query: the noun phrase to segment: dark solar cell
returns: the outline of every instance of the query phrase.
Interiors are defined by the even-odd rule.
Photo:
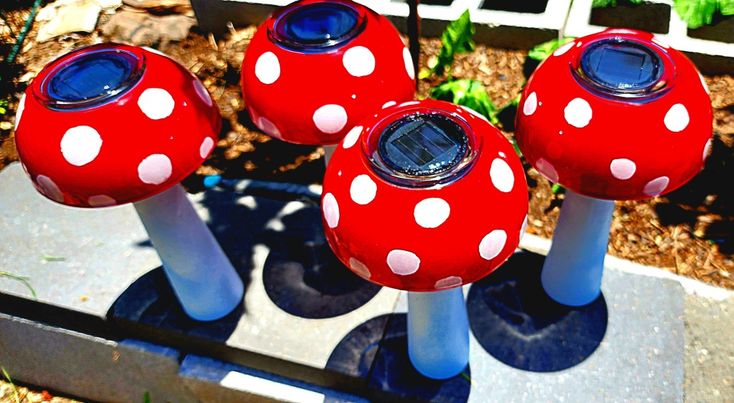
[[[582,57],[581,67],[585,75],[598,85],[611,91],[621,91],[625,92],[634,91],[644,91],[654,86],[662,74],[662,64],[660,58],[654,51],[636,43],[614,40],[602,42],[593,46],[586,50]]]
[[[380,138],[379,150],[381,158],[390,168],[400,173],[415,176],[428,176],[435,175],[450,169],[461,161],[467,150],[467,138],[461,127],[445,116],[433,114],[427,114],[403,118],[386,129]]]

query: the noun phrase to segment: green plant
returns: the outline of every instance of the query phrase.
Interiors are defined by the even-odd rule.
[[[440,76],[448,72],[448,78],[430,90],[430,96],[435,99],[446,100],[469,108],[484,116],[493,123],[497,124],[497,108],[492,102],[485,87],[481,82],[470,79],[457,79],[451,75],[451,69],[456,54],[472,52],[475,48],[475,44],[472,39],[475,29],[470,19],[469,11],[467,10],[455,21],[449,23],[441,38],[442,46],[434,66],[429,70],[421,71],[420,78],[425,79],[433,75]]]
[[[535,46],[529,51],[528,56],[530,58],[537,61],[543,61],[553,53],[556,49],[565,44],[575,39],[572,37],[561,37],[561,38],[548,41]]]
[[[20,282],[26,286],[31,293],[34,299],[37,299],[37,295],[34,289],[31,285],[28,277],[18,275],[4,271],[0,271],[0,278],[4,277]]]
[[[471,37],[475,34],[475,29],[470,19],[469,10],[466,10],[457,20],[450,23],[442,34],[441,38],[442,46],[435,65],[431,68],[431,73],[441,76],[446,72],[450,72],[456,54],[472,52],[475,48],[475,44]]]
[[[617,0],[593,0],[592,3],[592,7],[596,8],[607,7],[612,7],[617,5]],[[643,0],[626,0],[630,3],[635,4],[639,4],[643,2]]]
[[[490,99],[487,91],[483,84],[478,81],[469,79],[454,79],[446,81],[431,89],[430,96],[435,99],[445,100],[468,107],[486,117],[494,124],[498,124],[497,109]]]
[[[1,373],[2,371],[3,376],[10,385],[13,393],[14,402],[16,403],[20,403],[21,401],[18,391],[10,376],[4,367],[0,367]]]
[[[679,15],[687,24],[689,28],[694,29],[702,26],[711,24],[716,14],[718,13],[724,16],[734,15],[734,0],[674,0],[674,6],[675,10]]]

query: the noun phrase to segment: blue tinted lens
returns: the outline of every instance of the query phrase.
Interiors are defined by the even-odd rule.
[[[138,61],[132,54],[119,52],[111,50],[90,53],[74,59],[57,69],[49,79],[45,91],[52,102],[63,104],[83,104],[88,107],[90,102],[97,100],[101,102],[124,91],[135,83],[138,73]]]
[[[282,15],[275,25],[276,38],[289,46],[301,49],[320,49],[339,45],[349,40],[359,32],[359,15],[356,10],[346,5],[338,3],[316,3],[296,8]]]
[[[389,168],[402,174],[413,176],[434,176],[442,173],[458,165],[466,155],[468,144],[468,139],[462,128],[450,118],[436,114],[418,114],[406,117],[390,125],[380,137],[378,147],[380,158]]]
[[[595,44],[585,51],[581,59],[581,66],[583,73],[597,85],[612,92],[642,92],[654,87],[662,75],[663,67],[660,57],[652,50],[640,44],[621,40],[610,40]]]

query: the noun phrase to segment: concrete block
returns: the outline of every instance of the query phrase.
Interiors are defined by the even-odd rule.
[[[703,28],[703,31],[691,32],[699,37],[693,37],[686,24],[673,9],[671,0],[652,0],[641,6],[635,8],[635,12],[621,12],[614,9],[606,10],[592,10],[592,0],[574,0],[569,12],[567,22],[562,32],[566,36],[578,37],[588,35],[606,29],[605,23],[614,24],[607,26],[628,27],[648,30],[661,33],[655,36],[661,41],[687,54],[703,74],[728,74],[734,71],[734,29],[727,29],[732,23],[729,19],[719,22],[720,26]],[[651,21],[667,21],[667,31],[655,26],[649,26]],[[645,13],[649,13],[650,18],[644,17]],[[642,15],[636,11],[642,10]],[[656,8],[660,14],[655,13]]]
[[[37,385],[97,401],[123,402],[142,401],[146,391],[154,401],[196,402],[196,397],[178,381],[179,361],[179,352],[173,349],[133,340],[113,341],[0,313],[0,363],[15,380]]]
[[[63,206],[50,201],[37,193],[19,164],[15,163],[4,168],[0,173],[0,226],[0,260],[3,264],[3,270],[26,277],[36,292],[39,301],[56,306],[90,314],[103,318],[111,305],[127,287],[143,274],[159,266],[160,260],[148,241],[148,237],[132,205],[100,209],[82,209]],[[5,278],[0,278],[0,292],[31,298],[30,292],[22,283]]]
[[[201,401],[216,402],[250,401],[267,402],[297,402],[301,403],[318,402],[329,402],[333,403],[342,402],[367,403],[366,399],[357,396],[339,392],[326,388],[259,371],[249,368],[195,355],[187,355],[182,362],[180,375],[184,383]]]
[[[455,20],[466,10],[470,10],[472,19],[477,29],[475,39],[479,42],[495,46],[513,48],[527,48],[557,36],[563,26],[571,1],[567,0],[544,0],[529,2],[519,2],[488,0],[430,0],[421,2],[418,10],[422,23],[422,36],[439,37],[448,23]],[[292,2],[288,0],[192,0],[192,4],[201,27],[205,30],[220,33],[225,32],[227,21],[236,25],[259,24],[275,9]],[[406,20],[409,12],[407,3],[403,0],[356,0],[390,19],[402,33],[406,32]]]

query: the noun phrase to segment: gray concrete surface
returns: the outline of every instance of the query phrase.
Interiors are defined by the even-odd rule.
[[[0,192],[4,223],[14,230],[0,244],[4,269],[29,277],[43,305],[104,318],[108,310],[112,316],[111,328],[122,325],[119,338],[146,337],[143,327],[184,347],[206,341],[219,349],[272,357],[270,374],[149,343],[94,336],[3,313],[0,318],[0,362],[17,380],[96,400],[138,401],[147,390],[155,401],[190,401],[215,396],[221,401],[249,396],[255,399],[274,398],[269,386],[283,384],[321,393],[333,385],[379,401],[402,398],[438,401],[733,401],[734,348],[729,335],[734,322],[733,293],[610,257],[603,283],[604,298],[583,309],[562,309],[545,301],[537,288],[538,269],[549,241],[526,237],[523,245],[536,253],[518,253],[499,272],[465,289],[472,328],[470,369],[465,374],[447,382],[433,382],[417,376],[405,356],[405,305],[400,293],[385,289],[368,298],[350,296],[342,301],[357,302],[347,313],[318,306],[319,294],[298,293],[310,283],[303,278],[306,269],[297,261],[315,250],[298,248],[312,233],[319,208],[298,203],[283,203],[213,190],[191,197],[202,217],[210,224],[248,285],[242,309],[224,320],[206,324],[186,320],[179,312],[160,270],[148,271],[158,262],[142,257],[153,253],[135,227],[140,225],[132,209],[86,210],[60,208],[35,193],[16,164],[0,172],[0,185],[13,187],[14,192]],[[301,376],[276,365],[280,362],[309,367],[321,375],[316,386],[296,379]],[[0,279],[0,293],[31,300],[21,284]],[[108,254],[89,252],[91,238],[113,247]],[[63,253],[65,261],[37,262],[39,253]],[[242,387],[253,379],[264,379],[265,389]],[[333,374],[354,378],[352,387],[338,382]],[[86,301],[68,298],[68,294],[89,296]],[[275,293],[272,288],[297,290],[290,293]],[[293,277],[273,277],[273,273],[291,273]],[[134,230],[119,232],[126,224]]]
[[[131,205],[101,209],[80,209],[63,206],[47,200],[36,192],[19,164],[15,163],[3,169],[0,175],[0,221],[0,254],[1,270],[27,277],[38,296],[39,301],[103,317],[112,304],[126,287],[146,272],[159,266],[160,261],[155,251],[149,245],[147,235]],[[20,282],[0,277],[0,292],[27,297],[31,296],[28,289]]]
[[[685,401],[690,402],[734,402],[734,341],[732,337],[732,331],[734,324],[734,296],[724,300],[718,300],[688,295],[685,300],[685,320],[686,348],[685,370],[686,374],[685,385]]]

